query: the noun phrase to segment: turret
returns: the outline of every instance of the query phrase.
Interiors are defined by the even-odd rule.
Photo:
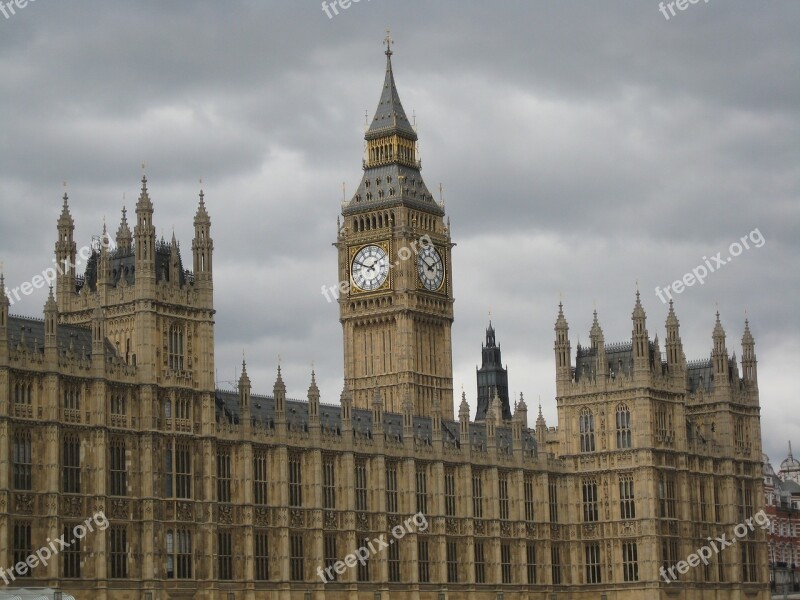
[[[383,438],[383,432],[384,406],[380,390],[377,386],[376,388],[372,403],[372,430],[375,438]]]
[[[109,238],[105,222],[103,224],[101,240],[99,246],[99,254],[97,278],[97,288],[100,294],[101,302],[103,305],[107,300],[107,292],[111,285],[111,271],[108,240]]]
[[[92,332],[92,361],[93,369],[97,373],[102,373],[104,369],[104,365],[106,357],[105,348],[105,319],[103,310],[99,304],[95,308],[93,313],[91,326]]]
[[[116,241],[117,247],[123,254],[127,254],[132,250],[133,240],[132,234],[127,221],[127,211],[124,205],[122,211],[122,215],[119,227],[116,236]]]
[[[462,397],[459,409],[460,441],[461,440],[462,447],[469,446],[469,406],[466,399],[465,393],[462,389]]]
[[[547,427],[545,419],[543,416],[541,403],[539,403],[538,412],[535,429],[536,429],[536,438],[539,448],[545,448],[547,439]]]
[[[512,427],[513,445],[515,453],[521,453],[523,449],[523,433],[527,426],[527,406],[524,401],[523,394],[520,392],[520,397],[515,407],[515,411],[512,422]]]
[[[745,383],[753,386],[757,391],[757,361],[755,351],[755,343],[749,327],[749,320],[746,319],[744,333],[742,339],[742,361],[743,378]]]
[[[275,421],[276,429],[281,431],[285,430],[286,420],[286,387],[283,381],[280,366],[278,364],[276,380],[273,387],[274,407]]]
[[[320,392],[316,382],[314,369],[312,367],[311,380],[308,390],[307,397],[309,405],[309,429],[319,429],[320,425]]]
[[[193,262],[193,266],[195,282],[210,286],[212,283],[213,241],[210,234],[211,220],[206,209],[203,190],[199,194],[199,202],[194,221],[195,234],[192,242]]]
[[[350,438],[352,435],[352,411],[353,403],[352,394],[345,381],[340,397],[341,411],[341,428],[343,438]]]
[[[431,423],[431,437],[433,442],[441,443],[442,437],[442,428],[441,405],[439,395],[435,394],[433,401]]]
[[[181,264],[179,250],[179,245],[176,238],[174,230],[173,231],[170,246],[169,280],[173,285],[180,286],[181,268]]]
[[[8,323],[10,302],[6,292],[4,273],[0,264],[0,364],[7,364],[8,358]],[[51,294],[52,296],[52,287]]]
[[[634,368],[634,373],[641,373],[648,372],[650,368],[649,338],[646,326],[646,315],[640,300],[640,293],[637,289],[635,306],[632,315],[633,328],[632,333],[632,344]]]
[[[669,310],[666,322],[666,345],[667,367],[671,378],[684,380],[686,373],[686,362],[682,346],[682,342],[679,330],[679,321],[676,316],[672,300],[669,301]]]
[[[135,245],[135,268],[137,285],[148,280],[154,283],[156,278],[155,267],[155,249],[156,235],[152,220],[154,210],[147,187],[147,179],[143,175],[140,194],[136,207],[137,222],[134,229]]]
[[[58,309],[57,304],[53,295],[53,288],[50,286],[48,298],[44,306],[45,337],[44,341],[45,357],[48,362],[55,364],[57,360]]]
[[[403,405],[403,439],[406,444],[410,444],[413,446],[414,439],[413,438],[413,403],[410,395],[407,391]]]
[[[556,362],[556,370],[557,384],[562,385],[570,382],[572,378],[571,354],[571,349],[569,339],[569,328],[563,312],[563,304],[559,302],[559,311],[555,326],[555,333],[556,333],[554,350]]]
[[[596,352],[595,357],[596,361],[595,372],[598,379],[604,378],[608,376],[608,361],[606,357],[604,338],[603,332],[598,320],[596,309],[593,314],[593,323],[590,332],[590,338],[592,347]]]
[[[495,451],[497,443],[496,434],[496,416],[495,412],[497,403],[493,402],[487,411],[485,423],[485,428],[487,449],[490,453]]]
[[[62,211],[57,223],[58,239],[55,245],[55,252],[57,265],[56,272],[56,295],[59,308],[62,312],[68,309],[70,302],[76,291],[76,274],[75,270],[76,258],[76,245],[74,239],[74,222],[69,209],[67,192],[63,196]]]
[[[240,425],[244,433],[249,433],[252,427],[251,406],[251,381],[246,370],[246,362],[243,357],[242,366],[242,371],[238,381],[238,386],[240,413]]]
[[[730,383],[729,378],[729,360],[726,345],[726,335],[724,329],[721,324],[719,312],[717,312],[715,325],[712,336],[713,342],[712,359],[712,363],[715,391],[724,389],[729,387]]]

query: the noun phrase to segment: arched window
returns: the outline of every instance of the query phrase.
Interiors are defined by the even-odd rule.
[[[176,371],[184,371],[184,335],[183,328],[176,324],[171,326],[169,331],[168,358],[168,365],[171,370]]]
[[[629,408],[624,404],[620,404],[616,410],[616,431],[617,449],[624,449],[631,448],[632,443],[631,424],[631,417]]]
[[[591,452],[595,451],[594,419],[592,411],[588,408],[581,409],[579,420],[580,442],[580,452]]]

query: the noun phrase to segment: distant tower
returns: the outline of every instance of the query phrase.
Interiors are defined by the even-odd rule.
[[[482,366],[477,371],[477,379],[478,399],[476,416],[475,421],[484,421],[490,404],[496,393],[501,400],[503,420],[511,420],[512,416],[510,406],[508,390],[508,376],[507,371],[502,365],[500,347],[496,345],[495,332],[490,320],[489,326],[486,331],[486,342],[482,346]]]

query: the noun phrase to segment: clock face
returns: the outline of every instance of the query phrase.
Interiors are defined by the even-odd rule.
[[[440,289],[442,285],[444,277],[444,266],[443,261],[439,253],[433,245],[429,244],[422,247],[418,255],[417,262],[417,269],[420,280],[424,287],[431,291],[436,291]]]
[[[353,258],[352,267],[352,278],[355,285],[362,291],[372,291],[381,287],[386,280],[389,270],[389,263],[387,254],[385,250],[379,246],[375,245],[369,245],[360,249]]]

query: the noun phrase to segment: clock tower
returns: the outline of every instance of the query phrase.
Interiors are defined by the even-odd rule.
[[[393,76],[391,58],[391,39],[387,37],[385,80],[375,115],[365,134],[366,145],[362,180],[351,199],[344,202],[337,242],[340,281],[347,283],[339,297],[340,318],[343,328],[345,381],[352,394],[354,407],[369,409],[378,389],[387,411],[401,413],[410,401],[414,415],[431,416],[436,413],[447,419],[453,419],[453,396],[451,330],[453,315],[451,260],[451,242],[443,205],[436,202],[422,178],[417,149],[417,135],[401,104]]]

